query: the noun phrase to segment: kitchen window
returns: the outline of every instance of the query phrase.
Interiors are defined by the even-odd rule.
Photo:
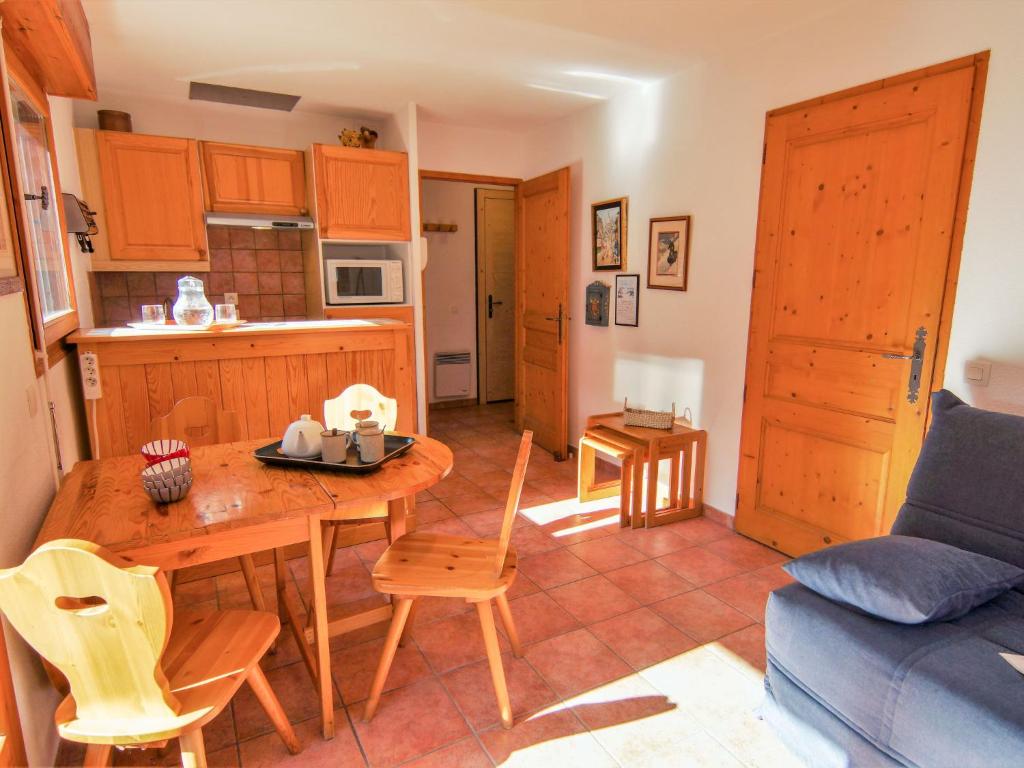
[[[45,94],[36,94],[13,79],[9,80],[10,136],[13,146],[14,188],[23,198],[20,232],[28,295],[34,312],[33,323],[38,337],[40,323],[43,338],[35,341],[39,349],[50,349],[65,336],[78,327],[78,316],[69,259],[60,207],[62,203],[59,184],[53,163],[51,126]]]

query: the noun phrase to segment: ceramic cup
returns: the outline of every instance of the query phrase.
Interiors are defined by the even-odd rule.
[[[321,458],[324,462],[331,463],[345,463],[347,459],[347,455],[348,449],[352,442],[350,433],[345,431],[334,428],[330,430],[326,430],[321,433]]]
[[[384,437],[383,430],[376,421],[358,421],[351,440],[357,445],[360,460],[364,463],[374,463],[381,460],[384,455]]]

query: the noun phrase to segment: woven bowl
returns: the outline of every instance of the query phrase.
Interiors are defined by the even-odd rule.
[[[140,450],[143,457],[149,465],[175,458],[187,458],[191,455],[187,444],[180,440],[172,439],[163,439],[149,442],[142,446]]]
[[[192,478],[191,463],[190,459],[180,457],[158,462],[147,467],[141,472],[141,477],[144,487],[151,488],[170,488],[187,483],[191,484]]]
[[[161,503],[167,503],[179,501],[187,495],[192,485],[191,478],[185,483],[174,486],[162,488],[146,488],[146,492],[154,502]]]

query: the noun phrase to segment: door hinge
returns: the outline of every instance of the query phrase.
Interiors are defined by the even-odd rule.
[[[766,141],[763,145],[762,161],[762,165],[765,165],[766,161],[767,147]]]
[[[751,284],[752,290],[753,291],[756,285],[756,269],[755,269],[752,275],[752,280]]]
[[[735,509],[738,509],[739,505],[740,496],[739,492],[737,492],[735,498]]]
[[[747,384],[745,383],[744,385],[742,398],[744,403],[745,402],[747,395]]]

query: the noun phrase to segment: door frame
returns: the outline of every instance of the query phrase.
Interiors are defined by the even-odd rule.
[[[477,337],[477,377],[478,389],[477,404],[487,405],[487,319],[485,313],[484,298],[487,293],[486,286],[486,259],[481,257],[482,232],[480,226],[480,210],[479,193],[490,191],[506,193],[510,195],[513,206],[512,231],[513,235],[513,263],[512,310],[514,314],[515,290],[515,253],[514,249],[515,235],[515,204],[516,188],[510,187],[498,190],[488,187],[478,187],[474,189],[475,237],[476,299]],[[515,373],[513,369],[512,402],[515,400]]]
[[[508,186],[515,194],[523,179],[519,178],[434,170],[420,169],[418,173],[419,185],[419,216],[421,231],[416,236],[422,236],[423,210],[423,181],[431,180]],[[428,424],[423,425],[424,433],[427,433],[429,421],[431,373],[427,358],[427,346],[426,315],[428,299],[425,287],[425,277],[422,270],[420,274],[421,286],[421,301],[424,320],[423,336],[423,356],[421,363],[423,367],[426,398],[425,408]],[[479,405],[479,338],[477,352],[478,376],[478,393],[477,401]]]
[[[936,334],[935,357],[930,379],[921,383],[921,388],[930,395],[936,382],[942,382],[944,378],[966,223],[967,211],[973,179],[990,54],[988,50],[837,91],[768,111],[765,117],[765,136],[767,135],[768,121],[773,117],[847,98],[876,91],[913,80],[973,67],[974,76],[953,224],[942,299]],[[746,388],[751,362],[751,350],[749,341],[754,321],[752,289],[743,395],[745,410]],[[764,158],[763,154],[758,209],[758,221],[755,242],[759,243],[762,236],[760,219],[761,199],[764,194]],[[735,514],[739,512],[739,486],[742,470],[742,455],[737,472],[737,486]],[[930,396],[927,398],[924,431],[930,426],[932,416]],[[752,287],[756,278],[757,265],[756,260],[752,267]],[[767,144],[765,140],[763,152],[767,152]]]

